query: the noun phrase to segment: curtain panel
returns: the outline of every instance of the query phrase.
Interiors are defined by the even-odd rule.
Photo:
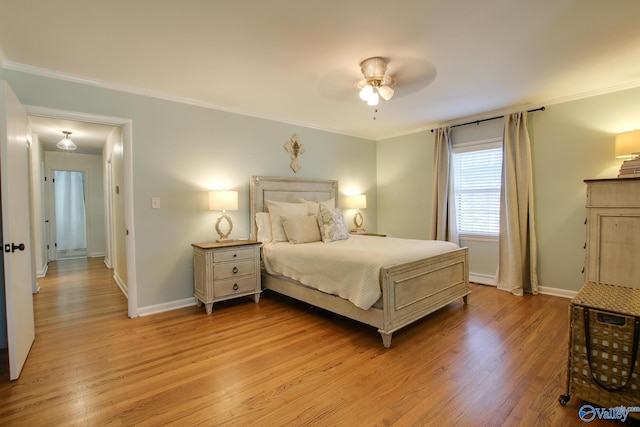
[[[533,185],[530,141],[527,126],[527,111],[505,116],[505,120],[503,140],[503,154],[499,250],[499,262],[497,276],[497,285],[499,289],[509,291],[516,295],[521,296],[525,292],[538,294],[537,262],[536,239],[534,217]]]
[[[450,134],[450,127],[443,127],[435,130],[434,157],[433,201],[432,202],[433,209],[432,216],[431,239],[449,241],[459,245],[459,238],[457,230],[456,212],[455,205],[452,168],[452,146]]]
[[[86,223],[86,211],[84,195],[84,173],[75,171],[54,171],[55,183],[55,214],[57,246],[57,251],[87,249]]]

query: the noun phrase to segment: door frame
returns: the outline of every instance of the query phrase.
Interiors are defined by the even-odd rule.
[[[121,127],[123,140],[124,196],[124,213],[127,236],[125,245],[126,255],[128,317],[134,318],[139,316],[137,304],[137,288],[135,254],[135,235],[133,203],[132,139],[132,119],[98,115],[36,106],[24,105],[28,115],[39,116],[57,119],[79,121]]]

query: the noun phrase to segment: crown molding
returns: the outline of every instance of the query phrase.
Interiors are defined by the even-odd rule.
[[[449,126],[470,121],[481,120],[498,115],[508,114],[525,109],[529,109],[568,102],[640,87],[640,81],[632,82],[551,99],[526,104],[514,105],[473,115],[456,118],[439,122],[424,123],[411,129],[401,132],[380,136],[374,138],[321,127],[315,123],[293,122],[238,109],[234,109],[214,104],[191,99],[108,82],[76,75],[28,65],[7,60],[0,48],[0,68],[61,80],[89,85],[101,88],[184,104],[276,122],[363,139],[376,142],[431,130],[438,127]]]
[[[76,83],[84,84],[106,89],[153,98],[173,102],[240,115],[297,126],[359,138],[376,141],[370,137],[360,135],[350,134],[336,130],[324,128],[314,123],[296,122],[288,121],[272,117],[238,109],[233,109],[214,104],[183,97],[176,96],[138,88],[130,86],[116,84],[100,80],[88,78],[72,74],[10,61],[4,61],[0,67],[10,70],[55,79]]]

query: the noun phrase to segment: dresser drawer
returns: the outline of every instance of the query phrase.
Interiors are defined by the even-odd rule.
[[[235,262],[214,263],[213,276],[213,280],[219,280],[248,275],[251,274],[256,275],[255,260],[253,257],[252,259],[242,260]]]
[[[215,263],[219,262],[223,262],[244,259],[253,259],[255,256],[255,252],[254,248],[248,247],[250,248],[231,248],[223,250],[218,250],[213,253],[213,260]]]
[[[249,292],[256,292],[256,279],[255,275],[236,278],[238,279],[227,279],[214,282],[214,297],[219,298],[227,296]]]

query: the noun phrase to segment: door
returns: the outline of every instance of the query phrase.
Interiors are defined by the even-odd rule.
[[[54,260],[74,258],[83,258],[87,256],[87,231],[85,171],[52,170],[50,174],[50,187],[51,211],[49,215],[51,222],[51,235],[53,244],[50,259]]]
[[[11,380],[18,379],[35,337],[32,290],[32,284],[35,279],[32,266],[31,248],[26,246],[30,244],[28,169],[27,120],[26,112],[5,81],[0,81],[0,148],[0,196],[2,207],[2,233],[3,247],[2,256],[4,276],[7,340],[10,376]]]

